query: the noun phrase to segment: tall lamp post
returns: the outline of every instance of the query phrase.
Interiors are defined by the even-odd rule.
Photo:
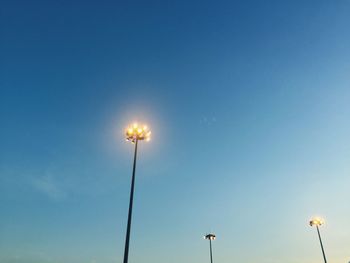
[[[151,131],[148,130],[147,126],[141,126],[136,123],[133,124],[126,129],[125,136],[126,134],[126,140],[129,141],[135,145],[134,150],[134,154],[133,167],[131,185],[130,197],[129,206],[127,226],[126,237],[125,243],[124,258],[123,263],[128,263],[129,246],[130,234],[132,216],[133,200],[134,195],[135,175],[136,166],[137,152],[138,142],[144,140],[149,141],[150,139]]]
[[[205,234],[204,239],[205,239],[209,240],[210,246],[210,259],[211,263],[213,263],[212,250],[212,240],[215,240],[216,239],[216,235],[211,233],[206,235]]]
[[[324,260],[325,263],[327,263],[327,262],[324,249],[320,233],[319,226],[320,226],[325,223],[324,222],[322,219],[318,218],[315,218],[311,219],[309,223],[311,227],[316,226],[317,231],[319,240]]]

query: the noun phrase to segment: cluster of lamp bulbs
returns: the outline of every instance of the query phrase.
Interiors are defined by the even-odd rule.
[[[146,125],[139,125],[138,123],[134,123],[126,129],[125,133],[126,135],[126,140],[135,143],[136,141],[143,140],[149,141],[150,140],[151,132]]]
[[[211,233],[210,234],[206,234],[204,237],[204,239],[213,240],[217,239],[216,238],[216,235]]]
[[[318,217],[314,217],[316,218],[311,219],[309,223],[310,225],[311,226],[320,226],[324,224],[324,220]]]

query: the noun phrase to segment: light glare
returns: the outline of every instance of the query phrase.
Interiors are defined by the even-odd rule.
[[[324,220],[318,217],[314,217],[316,218],[312,218],[309,223],[311,227],[312,226],[320,226],[324,224]]]
[[[151,131],[149,131],[147,126],[145,125],[143,125],[139,126],[136,122],[134,123],[126,129],[126,140],[134,143],[139,140],[143,140],[150,141],[150,139]],[[141,128],[142,127],[144,128]]]

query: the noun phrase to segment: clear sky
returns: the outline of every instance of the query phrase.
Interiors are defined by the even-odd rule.
[[[0,4],[0,254],[0,263],[122,263],[130,184],[133,146],[124,140],[124,127],[134,120],[148,123],[152,130],[152,142],[140,144],[129,263],[196,263],[209,262],[209,244],[201,237],[210,230],[218,235],[214,244],[214,262],[267,263],[318,263],[323,261],[315,230],[307,225],[312,215],[322,215],[327,222],[321,229],[329,263],[347,263],[350,259],[349,192],[350,180],[350,0],[279,1],[265,0],[217,1],[127,1],[3,0]]]

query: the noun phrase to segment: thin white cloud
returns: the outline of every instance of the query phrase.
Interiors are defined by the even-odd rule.
[[[216,123],[216,121],[217,121],[215,116],[207,117],[209,116],[203,116],[200,120],[199,122],[200,124],[210,126]]]
[[[50,198],[57,201],[60,200],[64,199],[68,196],[66,192],[55,179],[53,175],[51,174],[46,174],[46,175],[36,178],[33,179],[32,183],[34,187],[42,193],[46,195]]]

